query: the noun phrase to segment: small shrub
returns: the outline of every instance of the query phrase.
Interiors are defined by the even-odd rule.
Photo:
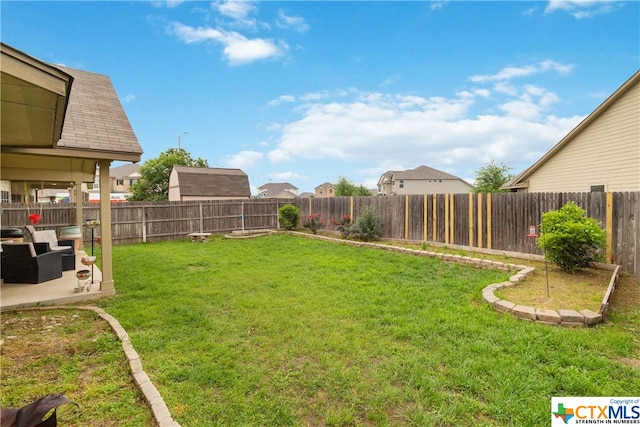
[[[303,223],[303,227],[309,229],[315,235],[319,229],[325,228],[325,222],[322,218],[321,214],[317,213],[319,214],[314,214],[310,215],[305,219]]]
[[[279,210],[279,215],[278,217],[280,225],[287,230],[291,231],[297,229],[299,224],[300,216],[300,212],[299,208],[290,204],[282,206]]]
[[[343,238],[346,239],[351,232],[352,223],[350,215],[344,215],[338,220],[331,219],[331,223],[336,225],[338,230]]]
[[[588,266],[593,262],[602,259],[602,254],[598,251],[606,247],[606,233],[597,223],[595,219],[586,216],[585,211],[573,202],[568,202],[560,210],[547,212],[543,216],[540,236],[538,240],[538,246],[543,249],[549,260],[557,265],[564,271],[572,273]]]
[[[364,206],[361,210],[359,215],[351,228],[351,233],[361,240],[366,241],[374,240],[382,235],[382,220],[377,214],[372,206]]]

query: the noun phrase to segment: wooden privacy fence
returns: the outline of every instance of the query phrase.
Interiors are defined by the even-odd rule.
[[[131,202],[111,205],[113,243],[118,244],[184,239],[187,234],[195,232],[225,233],[237,230],[246,230],[278,227],[278,209],[285,204],[294,204],[300,208],[302,221],[307,215],[320,213],[327,223],[327,229],[335,231],[337,227],[329,222],[349,214],[354,220],[364,206],[371,205],[383,220],[383,238],[416,241],[424,241],[533,254],[542,254],[534,238],[529,236],[530,226],[536,226],[537,233],[544,212],[558,209],[569,201],[573,201],[595,219],[607,232],[606,260],[621,265],[623,270],[634,273],[640,277],[640,253],[638,249],[640,238],[640,192],[620,192],[616,193],[509,193],[487,194],[439,194],[360,197],[231,200],[227,201],[158,202]],[[38,228],[56,228],[76,224],[74,205],[68,204],[49,204],[37,205],[3,204],[2,224],[22,227],[28,223],[28,214],[36,212],[43,216]],[[99,206],[87,203],[83,208],[83,221],[99,218]],[[90,233],[84,233],[85,244],[90,243]]]
[[[401,195],[381,197],[351,197],[308,199],[298,199],[293,202],[301,209],[301,217],[319,213],[327,220],[328,229],[337,229],[328,221],[348,214],[354,219],[363,206],[371,205],[383,220],[383,238],[416,241],[424,241],[533,254],[544,254],[537,246],[535,237],[529,237],[531,226],[535,226],[538,234],[543,213],[560,208],[571,200],[583,209],[607,231],[607,247],[605,255],[608,262],[621,265],[622,269],[640,276],[640,252],[638,248],[640,240],[640,192],[595,193],[532,193],[452,194]]]
[[[277,211],[283,203],[275,199],[259,200],[191,201],[187,202],[132,202],[111,204],[112,238],[114,244],[122,244],[184,239],[189,233],[198,232],[225,233],[237,230],[246,230],[262,228],[278,228]],[[77,224],[74,204],[46,204],[28,207],[21,204],[3,204],[2,225],[22,227],[29,223],[28,217],[29,213],[41,213],[42,217],[40,223],[36,225],[36,229],[55,229],[58,233],[62,227]],[[92,204],[84,204],[82,222],[99,218],[99,206]],[[83,235],[84,244],[88,244],[91,240],[90,232],[85,229]],[[101,232],[97,228],[96,235]]]

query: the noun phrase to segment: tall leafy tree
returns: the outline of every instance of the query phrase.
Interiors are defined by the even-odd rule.
[[[474,192],[477,193],[488,193],[505,192],[499,188],[513,177],[509,172],[511,168],[503,163],[497,164],[492,160],[487,164],[476,171],[476,176]]]
[[[132,195],[127,198],[131,201],[160,201],[168,199],[169,175],[174,165],[182,166],[203,167],[208,167],[207,161],[201,158],[193,159],[190,154],[185,149],[179,148],[169,148],[157,157],[146,161],[140,168],[140,172],[141,176],[140,180],[131,187]]]
[[[335,197],[348,196],[371,196],[371,192],[362,185],[356,185],[349,181],[348,181],[346,177],[340,177],[336,185],[335,192]]]

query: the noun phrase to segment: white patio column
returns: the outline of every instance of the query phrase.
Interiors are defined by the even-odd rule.
[[[83,240],[86,232],[83,226],[84,222],[83,215],[83,204],[82,181],[77,181],[76,179],[74,187],[75,195],[74,195],[76,207],[76,224],[79,228],[83,237],[80,240],[78,250],[84,250]]]
[[[97,163],[99,164],[100,218],[101,247],[102,267],[102,280],[100,290],[115,290],[113,278],[112,249],[111,217],[110,204],[110,182],[109,178],[110,160],[101,160]]]

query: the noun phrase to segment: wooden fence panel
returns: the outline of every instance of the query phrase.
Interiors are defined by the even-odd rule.
[[[435,194],[405,196],[274,199],[177,202],[131,202],[111,205],[112,235],[114,244],[183,239],[191,232],[227,233],[231,231],[278,227],[278,209],[289,202],[299,207],[302,220],[312,213],[320,213],[325,221],[327,229],[335,231],[337,227],[329,221],[349,214],[355,222],[364,206],[371,205],[383,221],[382,237],[415,241],[426,241],[527,253],[543,254],[536,244],[536,239],[528,236],[530,226],[535,226],[538,233],[543,214],[551,210],[556,210],[572,200],[609,232],[609,251],[613,262],[640,276],[640,255],[638,245],[640,238],[640,192],[622,193],[508,193],[486,194]],[[29,223],[29,213],[40,213],[43,219],[35,226],[39,229],[54,229],[58,234],[63,226],[77,225],[75,204],[2,204],[2,225],[22,227]],[[83,221],[99,218],[99,205],[87,203],[83,205]],[[89,230],[82,229],[85,247],[91,243]],[[100,234],[100,227],[94,233]]]

